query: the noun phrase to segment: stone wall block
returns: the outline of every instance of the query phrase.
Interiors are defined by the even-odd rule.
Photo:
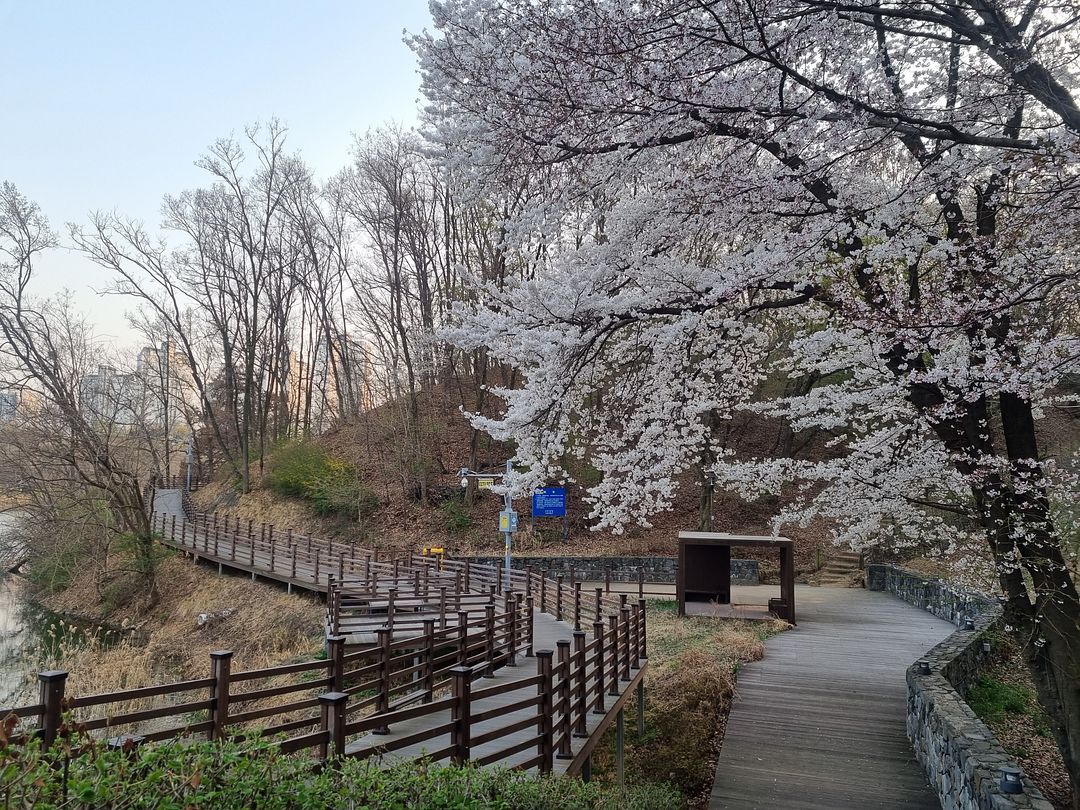
[[[920,675],[915,664],[907,670],[908,702],[907,731],[917,758],[923,767],[930,784],[937,789],[943,808],[961,810],[1051,810],[1052,806],[1031,782],[1024,778],[1025,794],[1009,795],[1000,793],[999,782],[1002,767],[1018,767],[962,697],[979,676],[986,657],[981,648],[988,633],[1000,632],[1003,626],[1002,611],[999,601],[985,595],[960,589],[895,566],[872,564],[867,567],[866,580],[868,589],[888,592],[924,610],[962,627],[966,619],[974,619],[975,630],[957,630],[921,658],[930,662],[931,675]]]

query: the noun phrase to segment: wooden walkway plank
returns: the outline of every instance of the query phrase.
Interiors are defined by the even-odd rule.
[[[940,808],[936,793],[931,789],[906,737],[906,668],[956,628],[887,594],[856,589],[799,587],[797,600],[801,606],[798,627],[767,640],[764,660],[743,666],[738,677],[737,696],[729,718],[710,802],[711,810],[829,810],[885,808],[892,810],[927,810]]]

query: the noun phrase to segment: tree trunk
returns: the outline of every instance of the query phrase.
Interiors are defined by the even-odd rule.
[[[1025,630],[1024,656],[1033,677],[1039,702],[1048,714],[1052,730],[1070,777],[1074,810],[1080,810],[1080,600],[1062,551],[1061,542],[1052,523],[1046,484],[1040,464],[1035,426],[1030,402],[1006,391],[999,396],[1002,426],[1010,467],[1011,527],[1020,564],[1031,578],[1035,599],[1028,598],[1027,589],[1016,587],[1017,577],[1002,577],[1012,590],[1006,590],[1008,623]],[[995,554],[999,566],[1009,566],[1012,562]],[[994,551],[999,553],[1005,543],[996,543]],[[1021,531],[1014,531],[1019,522]]]

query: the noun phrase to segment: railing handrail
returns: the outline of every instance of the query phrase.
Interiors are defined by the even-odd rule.
[[[394,741],[393,749],[446,734],[452,739],[444,753],[456,762],[470,758],[472,702],[494,695],[538,688],[538,695],[513,702],[517,709],[478,711],[478,722],[536,706],[535,718],[520,718],[476,736],[485,743],[535,725],[537,755],[522,765],[550,771],[553,751],[570,756],[571,735],[586,731],[586,714],[603,712],[606,696],[619,696],[619,682],[629,680],[646,656],[644,599],[630,605],[626,593],[615,598],[598,590],[585,600],[579,583],[528,570],[505,573],[494,566],[413,555],[379,561],[379,552],[270,528],[225,515],[190,512],[190,519],[151,513],[152,525],[166,544],[225,563],[273,574],[278,560],[296,577],[300,554],[310,567],[313,589],[327,594],[327,658],[233,672],[231,651],[212,653],[209,677],[76,698],[65,696],[66,672],[41,673],[41,702],[14,710],[17,718],[38,717],[37,735],[49,743],[64,732],[63,711],[97,707],[101,715],[82,720],[82,728],[94,730],[208,710],[210,720],[196,720],[145,735],[155,740],[205,732],[212,740],[232,735],[238,724],[318,707],[319,713],[265,727],[263,733],[304,731],[282,743],[283,751],[319,746],[323,758],[343,755],[349,727],[386,730],[388,723],[450,710],[453,720]],[[474,691],[468,682],[492,674],[520,654],[533,655],[533,610],[574,622],[573,639],[558,642],[558,659],[537,650],[537,675]],[[379,642],[366,649],[345,654],[345,638],[336,634],[343,624],[374,630]],[[125,709],[123,704],[198,690],[209,689],[209,698],[172,705]],[[235,691],[232,686],[326,671],[323,677]],[[230,703],[249,703],[284,695],[297,695],[286,704],[230,712]],[[496,762],[530,748],[532,737],[482,758],[482,764]],[[345,720],[350,712],[375,707],[373,716],[350,724]],[[375,688],[376,694],[350,703],[350,695]],[[451,698],[435,697],[448,684],[454,687]],[[299,694],[326,687],[326,693],[305,697]],[[393,639],[394,629],[410,631],[410,636]],[[354,587],[358,583],[373,585],[370,594]],[[591,617],[592,642],[583,630]],[[356,617],[342,616],[342,609],[361,612]],[[394,609],[410,609],[398,619]]]

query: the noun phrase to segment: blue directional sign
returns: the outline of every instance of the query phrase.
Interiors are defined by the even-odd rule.
[[[534,492],[532,502],[532,517],[564,517],[566,513],[566,489],[562,487],[540,488]]]

